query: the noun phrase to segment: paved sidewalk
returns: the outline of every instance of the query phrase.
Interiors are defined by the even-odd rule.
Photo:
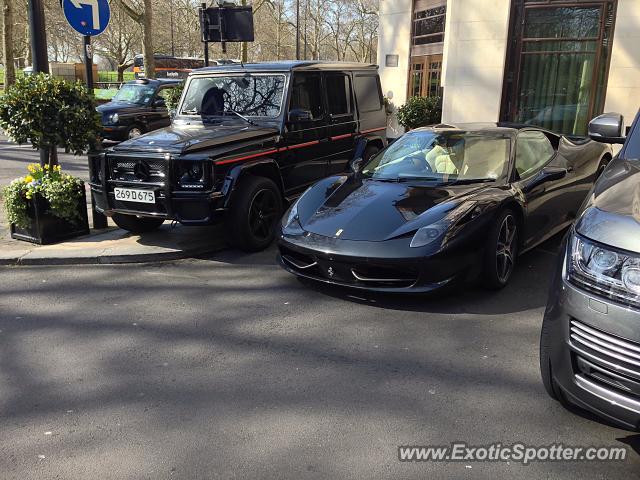
[[[111,227],[105,230],[92,230],[90,235],[58,244],[41,246],[10,239],[6,225],[0,233],[0,265],[45,265],[133,263],[162,261],[193,257],[221,250],[225,246],[223,232],[221,226],[201,227],[186,227],[179,225],[172,227],[168,221],[157,231],[141,235],[131,234],[119,228]]]

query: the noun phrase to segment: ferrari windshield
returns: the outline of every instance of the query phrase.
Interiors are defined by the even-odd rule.
[[[406,134],[370,160],[363,168],[362,175],[373,179],[399,181],[406,180],[427,180],[439,182],[463,182],[467,183],[495,181],[506,174],[508,167],[511,141],[509,136],[498,132],[458,131],[448,131],[416,130]]]
[[[180,111],[181,115],[200,115],[205,120],[210,117],[218,117],[226,115],[252,117],[279,117],[284,93],[285,76],[281,74],[258,75],[246,74],[235,74],[233,75],[217,75],[209,77],[194,77],[189,83]]]

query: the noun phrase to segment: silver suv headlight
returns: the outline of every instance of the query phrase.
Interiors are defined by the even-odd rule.
[[[640,256],[612,248],[586,239],[573,233],[569,241],[567,280],[576,286],[627,305],[640,307]]]

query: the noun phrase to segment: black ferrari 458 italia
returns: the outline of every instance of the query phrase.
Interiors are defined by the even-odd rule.
[[[519,254],[534,247],[571,224],[594,181],[612,157],[611,147],[583,138],[568,138],[536,127],[502,124],[474,125],[440,125],[411,131],[365,162],[354,160],[352,174],[329,177],[310,187],[284,215],[278,239],[280,265],[295,275],[323,282],[369,290],[403,292],[429,292],[458,280],[482,279],[483,286],[496,289],[505,286],[512,274]]]

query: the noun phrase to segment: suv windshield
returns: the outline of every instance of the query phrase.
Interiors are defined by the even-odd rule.
[[[201,115],[203,119],[207,117],[227,115],[251,117],[279,117],[284,91],[285,75],[257,75],[245,74],[243,75],[224,75],[200,78],[196,77],[191,79],[181,107],[180,114],[185,115]]]
[[[142,84],[124,84],[112,99],[112,101],[129,103],[141,105],[145,105],[150,101],[154,94],[155,88],[151,86]]]
[[[427,180],[439,182],[451,182],[462,181],[469,183],[497,180],[506,174],[508,167],[511,141],[509,136],[490,132],[473,132],[459,131],[437,132],[427,130],[409,132],[399,139],[388,148],[373,157],[364,167],[361,173],[366,177],[378,180]]]

